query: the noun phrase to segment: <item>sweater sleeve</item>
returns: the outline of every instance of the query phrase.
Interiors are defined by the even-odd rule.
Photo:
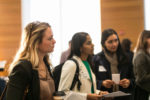
[[[87,100],[87,94],[86,93],[82,93],[70,91],[71,92],[68,92],[64,100]]]
[[[67,61],[66,61],[62,68],[62,70],[59,84],[58,90],[61,91],[66,91],[70,90],[71,85],[75,74],[76,68],[76,66],[74,62],[70,60],[69,60]]]

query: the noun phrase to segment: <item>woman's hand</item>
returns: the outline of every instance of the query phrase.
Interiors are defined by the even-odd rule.
[[[120,79],[119,85],[123,87],[124,88],[128,88],[130,84],[130,80],[129,80],[125,78],[121,80]]]
[[[104,91],[100,91],[99,95],[101,95],[101,96],[109,93],[110,92]]]
[[[102,82],[102,86],[104,86],[106,88],[111,88],[114,83],[112,80],[105,80]]]
[[[108,94],[108,92],[106,91],[102,91],[98,94],[100,95],[94,94],[88,94],[87,96],[87,100],[102,100],[102,95]],[[113,98],[106,98],[103,100],[113,100]]]
[[[88,94],[87,96],[87,100],[102,100],[102,95],[94,94]]]
[[[110,93],[106,91],[100,91],[99,95],[103,95],[101,96],[105,95]],[[115,98],[111,97],[103,97],[103,100],[113,100]]]

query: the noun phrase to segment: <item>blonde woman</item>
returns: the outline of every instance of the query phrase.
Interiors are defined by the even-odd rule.
[[[49,53],[53,52],[54,46],[56,41],[55,41],[53,37],[53,33],[51,27],[48,23],[42,22],[31,22],[26,26],[24,31],[22,35],[21,44],[20,48],[17,53],[10,67],[10,72],[8,86],[6,93],[6,99],[9,100],[53,100],[53,99],[52,95],[55,90],[54,82],[51,75],[50,69],[50,65],[48,53]]]

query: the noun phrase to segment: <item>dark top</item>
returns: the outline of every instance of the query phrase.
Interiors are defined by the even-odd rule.
[[[131,62],[131,64],[133,59],[134,53],[131,51],[127,51],[125,52],[126,54],[129,58],[129,59]]]
[[[28,87],[28,93],[26,95],[26,99],[24,100],[40,100],[40,84],[38,72],[37,70],[32,69],[32,65],[29,61],[25,60],[22,60],[18,62],[12,71],[9,77],[8,87],[6,93],[6,100],[22,100],[23,96],[24,98],[24,93],[27,87]],[[49,71],[50,73],[50,69],[47,63],[46,64]],[[50,74],[51,76],[51,73]]]
[[[1,95],[5,87],[6,83],[6,81],[5,80],[0,78],[0,95]]]
[[[112,88],[106,88],[102,86],[103,79],[104,80],[108,79],[112,80],[112,76],[110,64],[108,60],[107,60],[103,51],[95,55],[93,59],[94,63],[95,75],[96,75],[97,85],[97,89],[101,90],[106,91],[112,92]],[[130,93],[133,89],[134,85],[134,76],[132,67],[132,63],[130,62],[126,62],[122,63],[118,62],[118,70],[120,74],[120,80],[124,78],[126,78],[130,80],[130,86],[127,88],[122,88],[120,85],[119,90],[121,91]],[[101,67],[103,66],[105,70],[103,71],[102,71],[98,68]]]

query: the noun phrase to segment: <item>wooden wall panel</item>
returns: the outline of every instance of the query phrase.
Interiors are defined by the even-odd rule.
[[[137,41],[138,36],[140,33],[144,28],[144,11],[143,0],[101,0],[101,24],[102,30],[103,30],[107,28],[112,28],[116,30],[119,35],[120,39],[122,40],[124,38],[129,38],[132,42],[133,43],[132,50],[135,46]]]
[[[20,39],[21,31],[21,0],[0,0],[0,61],[3,60],[7,60],[7,61],[9,64],[12,60],[15,54],[17,49],[18,49]]]

